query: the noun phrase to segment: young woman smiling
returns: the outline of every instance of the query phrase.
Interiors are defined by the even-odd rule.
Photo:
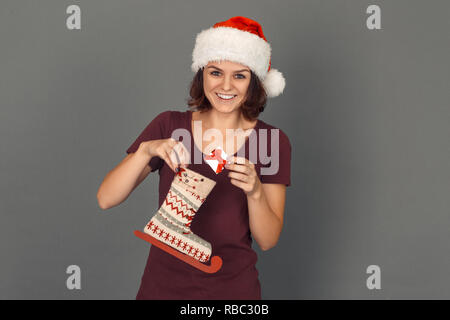
[[[191,69],[196,73],[191,84],[187,111],[164,111],[156,116],[127,150],[128,155],[105,178],[97,194],[100,207],[106,209],[120,204],[153,171],[159,170],[159,207],[163,203],[179,166],[183,166],[215,181],[216,185],[198,211],[191,226],[193,232],[211,243],[215,254],[223,258],[223,266],[216,274],[205,274],[152,245],[136,299],[261,299],[261,288],[256,267],[257,255],[252,246],[253,238],[264,252],[277,244],[282,229],[286,194],[286,186],[290,185],[291,144],[283,131],[257,118],[264,109],[268,97],[274,97],[282,93],[286,82],[280,72],[270,68],[270,47],[258,22],[244,17],[233,17],[199,33],[196,40]],[[218,146],[228,155],[226,169],[217,174],[203,161],[197,164],[193,159],[193,153],[207,155]],[[271,163],[260,161],[261,152],[255,152],[259,156],[254,163],[246,157],[262,144],[270,157]],[[191,140],[179,142],[172,138],[172,133],[181,127],[191,134]],[[220,133],[213,138],[200,134],[212,128]],[[263,170],[272,166],[276,167],[275,173],[265,175]],[[261,132],[267,133],[266,139],[260,139]],[[229,135],[230,130],[239,134]],[[271,135],[270,131],[276,131],[277,135]]]

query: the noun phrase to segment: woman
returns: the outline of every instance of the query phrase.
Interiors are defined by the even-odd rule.
[[[193,55],[192,69],[196,74],[191,84],[189,110],[185,112],[173,111],[164,111],[153,120],[127,150],[128,154],[122,162],[105,177],[97,195],[100,207],[104,209],[119,205],[153,171],[159,170],[159,207],[163,202],[179,166],[186,166],[204,176],[216,181],[216,185],[196,214],[191,226],[193,232],[212,244],[213,254],[222,257],[223,266],[216,274],[203,273],[152,245],[136,299],[261,299],[261,290],[256,267],[257,256],[252,247],[252,236],[264,252],[275,246],[282,230],[286,186],[290,186],[290,169],[291,147],[288,138],[284,132],[258,119],[259,113],[263,111],[268,97],[275,97],[283,91],[285,84],[284,79],[278,71],[270,68],[270,46],[263,35],[261,26],[255,21],[244,17],[234,17],[200,33],[197,37]],[[228,156],[224,170],[217,175],[205,161],[195,161],[194,154],[208,155],[215,147],[221,147]],[[186,129],[190,134],[190,141],[177,142],[172,136],[175,129]],[[212,140],[200,133],[215,128],[221,138]],[[229,129],[241,130],[237,137],[226,134]],[[250,161],[247,156],[251,154],[258,154],[256,161]],[[270,155],[270,163],[261,160],[261,155]],[[267,132],[266,139],[261,139],[261,132]],[[277,133],[271,136],[270,130]]]

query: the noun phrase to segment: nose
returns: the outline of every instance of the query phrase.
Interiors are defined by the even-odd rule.
[[[231,89],[232,85],[232,81],[231,76],[225,76],[222,84],[222,89],[225,91],[229,91]]]

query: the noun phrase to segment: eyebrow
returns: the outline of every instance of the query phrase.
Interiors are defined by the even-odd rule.
[[[214,68],[220,71],[224,71],[223,70],[217,67],[213,66],[209,66],[208,68]],[[246,71],[249,72],[249,70],[247,69],[241,69],[243,70],[238,70],[234,72],[242,72]]]

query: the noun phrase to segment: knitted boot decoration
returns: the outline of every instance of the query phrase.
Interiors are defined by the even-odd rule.
[[[198,236],[191,231],[190,227],[196,213],[204,201],[215,185],[216,182],[187,168],[179,168],[178,172],[175,176],[168,193],[164,202],[145,227],[144,232],[159,241],[201,262],[206,262],[210,259],[212,250],[211,244],[207,241]]]

